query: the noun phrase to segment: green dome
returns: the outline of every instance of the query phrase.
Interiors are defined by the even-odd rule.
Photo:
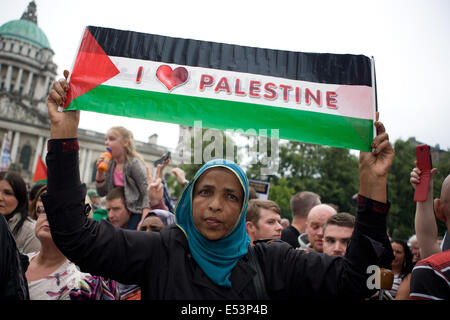
[[[27,20],[22,19],[10,21],[0,26],[0,36],[6,37],[13,38],[29,42],[41,48],[51,49],[49,42],[46,36],[42,30],[34,23]]]

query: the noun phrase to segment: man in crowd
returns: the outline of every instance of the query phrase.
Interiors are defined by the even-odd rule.
[[[306,221],[308,216],[309,211],[315,206],[321,203],[320,196],[312,192],[307,191],[303,191],[296,194],[291,198],[290,202],[291,210],[293,218],[291,225],[285,228],[282,232],[281,240],[285,241],[295,248],[300,247],[298,240],[298,238],[301,234],[305,232]]]
[[[323,253],[334,256],[344,256],[346,252],[347,246],[354,229],[355,217],[347,213],[342,212],[334,215],[329,218],[323,227]]]
[[[108,213],[108,218],[109,222],[115,226],[126,229],[128,229],[129,220],[130,220],[131,213],[126,207],[125,202],[124,191],[123,187],[116,187],[109,192],[106,197],[106,209]]]
[[[286,218],[282,218],[280,222],[281,226],[282,226],[283,230],[289,226],[290,225],[290,221]]]
[[[417,239],[417,237],[414,233],[414,235],[410,237],[408,241],[408,245],[413,255],[413,262],[414,264],[418,262],[417,261],[421,260],[420,255],[420,248]]]
[[[281,221],[281,210],[276,202],[269,200],[253,199],[249,201],[246,219],[246,224],[247,232],[250,237],[252,245],[256,240],[271,239],[280,239],[281,235],[282,227],[280,223]]]
[[[323,252],[323,227],[326,222],[331,216],[337,214],[336,210],[332,207],[326,204],[321,204],[312,208],[309,213],[307,218],[306,223],[305,233],[299,236],[298,240],[301,246],[300,248],[308,251],[313,250],[319,252]]]

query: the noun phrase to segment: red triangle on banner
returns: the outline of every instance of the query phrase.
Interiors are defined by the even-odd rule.
[[[40,156],[39,155],[38,160],[36,165],[35,174],[34,172],[33,182],[45,180],[47,180],[47,169],[45,164]]]
[[[69,105],[71,101],[110,79],[120,73],[120,72],[86,27],[75,61],[70,79],[68,94],[64,108],[65,108]]]

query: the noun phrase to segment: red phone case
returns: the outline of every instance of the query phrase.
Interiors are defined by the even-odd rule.
[[[432,165],[431,160],[430,147],[424,144],[416,147],[417,167],[421,170],[420,179],[420,183],[416,187],[414,195],[414,202],[422,202],[426,200],[428,195],[428,191],[430,179]]]

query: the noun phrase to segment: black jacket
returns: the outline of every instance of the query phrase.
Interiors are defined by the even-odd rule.
[[[299,241],[298,243],[298,238],[300,235],[299,231],[293,226],[291,224],[282,231],[281,237],[281,240],[285,241],[293,247],[296,248],[300,246]]]
[[[0,215],[0,300],[24,300],[29,299],[28,285],[25,277],[25,273],[28,266],[28,258],[24,255],[20,254],[17,248],[13,236],[3,215]]]
[[[80,183],[78,165],[78,145],[76,140],[50,140],[47,157],[48,175],[48,191],[43,199],[53,238],[60,250],[83,271],[113,279],[123,283],[138,284],[142,290],[142,299],[256,299],[256,293],[252,280],[256,270],[249,264],[247,256],[240,260],[231,273],[232,288],[219,287],[207,277],[191,256],[186,237],[182,230],[175,225],[165,228],[159,233],[126,230],[114,227],[106,221],[97,222],[86,218],[84,207],[85,185]],[[256,244],[255,251],[264,276],[267,292],[270,298],[277,299],[304,297],[346,297],[350,296],[362,298],[370,294],[366,285],[367,267],[374,264],[383,267],[389,267],[393,257],[389,241],[386,234],[386,215],[388,206],[360,197],[360,205],[354,232],[345,258],[300,251],[281,241],[275,241]]]

